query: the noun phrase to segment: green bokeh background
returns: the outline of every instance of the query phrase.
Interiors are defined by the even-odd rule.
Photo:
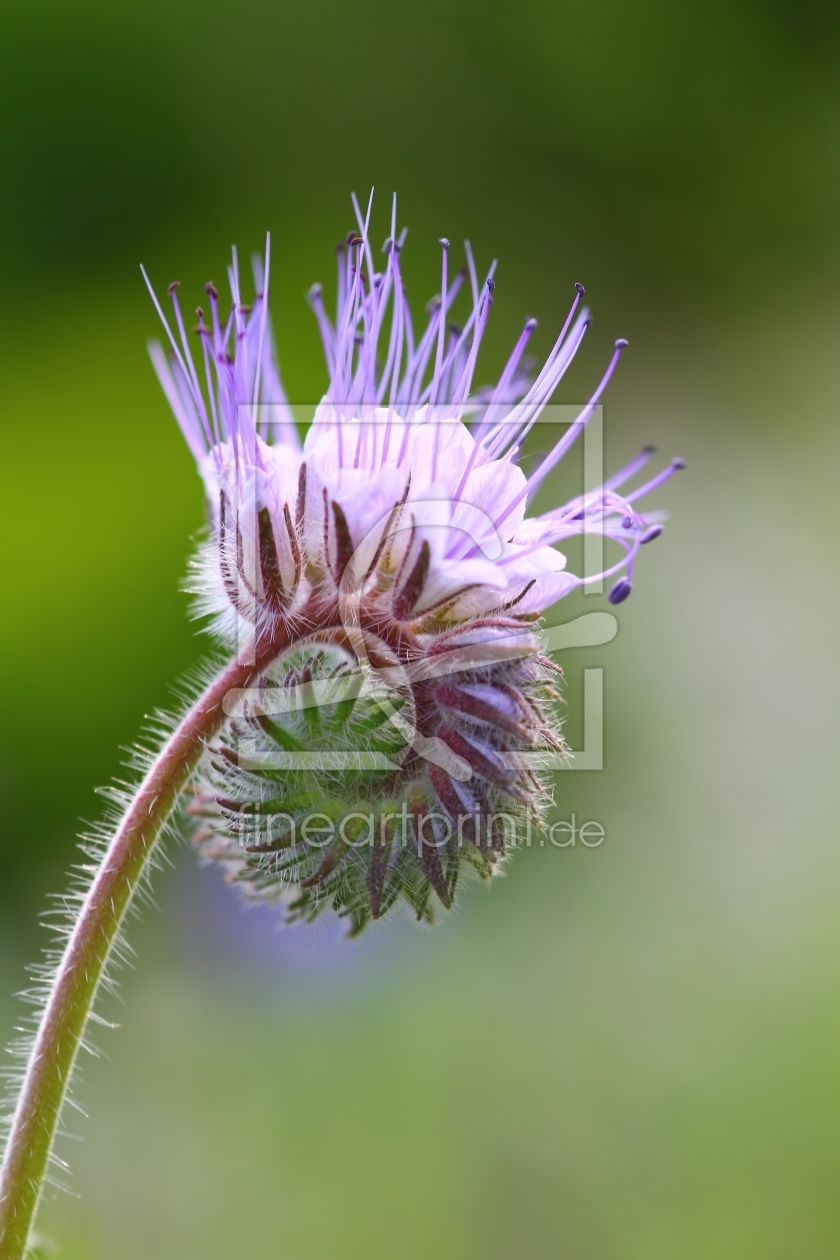
[[[315,327],[302,296],[313,279],[331,280],[334,242],[351,226],[349,194],[376,185],[383,238],[391,190],[399,191],[409,289],[418,305],[436,289],[437,237],[472,238],[480,259],[501,258],[484,370],[489,378],[528,314],[540,317],[539,348],[546,351],[580,279],[598,317],[559,400],[578,401],[598,378],[616,335],[632,341],[607,399],[607,456],[612,467],[649,440],[690,466],[658,499],[674,516],[663,539],[647,551],[613,644],[566,653],[570,737],[579,745],[582,668],[603,665],[607,699],[606,770],[561,777],[557,817],[601,820],[608,836],[602,848],[523,852],[492,890],[474,889],[434,933],[396,922],[352,944],[328,930],[273,932],[269,916],[243,915],[216,877],[179,849],[156,885],[160,902],[129,933],[139,960],[123,979],[122,1031],[96,1033],[109,1058],[86,1063],[78,1094],[91,1120],[71,1119],[85,1143],[64,1143],[77,1198],[49,1194],[40,1223],[68,1260],[367,1257],[602,1260],[840,1255],[840,1063],[837,778],[837,489],[840,302],[840,10],[782,0],[485,3],[309,0],[308,4],[5,1],[0,11],[0,365],[3,616],[0,628],[0,1034],[5,1041],[21,1010],[9,997],[43,942],[36,917],[74,859],[74,836],[150,711],[201,651],[178,587],[203,508],[197,476],[148,365],[143,343],[158,330],[137,266],[198,300],[205,279],[221,280],[232,240],[246,252],[274,234],[273,309],[290,394],[311,400],[325,383]],[[591,596],[559,611],[562,618],[605,605]]]

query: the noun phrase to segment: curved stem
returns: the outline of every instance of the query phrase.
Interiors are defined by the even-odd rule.
[[[26,1069],[0,1174],[0,1260],[20,1260],[25,1255],[31,1226],[47,1170],[52,1144],[83,1033],[118,932],[163,828],[205,746],[224,721],[223,701],[230,690],[250,686],[267,664],[305,632],[306,618],[283,623],[273,635],[257,639],[251,649],[226,666],[190,708],[149,768],[119,824],[90,887],[57,970]]]

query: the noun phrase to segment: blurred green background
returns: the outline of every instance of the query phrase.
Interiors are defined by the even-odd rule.
[[[607,703],[606,770],[561,776],[557,817],[601,820],[608,836],[602,848],[522,852],[494,888],[468,891],[456,916],[431,933],[400,921],[350,944],[328,928],[275,932],[269,915],[244,914],[217,878],[180,849],[156,884],[160,905],[130,929],[138,965],[123,977],[122,1031],[96,1037],[110,1058],[86,1063],[78,1094],[92,1118],[71,1120],[84,1143],[64,1143],[78,1198],[49,1194],[40,1223],[68,1260],[367,1257],[602,1260],[840,1255],[840,956],[837,782],[837,489],[840,302],[840,9],[785,0],[488,3],[309,0],[307,4],[5,1],[0,42],[0,365],[3,616],[0,628],[0,1040],[21,1015],[11,996],[45,938],[36,918],[74,860],[74,836],[148,714],[201,651],[178,586],[203,511],[198,477],[155,381],[143,343],[158,330],[137,266],[143,260],[159,287],[178,277],[189,302],[206,279],[222,280],[232,240],[246,252],[274,233],[273,308],[286,385],[294,398],[314,399],[326,380],[305,288],[333,276],[333,244],[351,226],[349,194],[376,185],[382,237],[391,190],[399,191],[409,289],[418,308],[437,287],[438,236],[471,237],[481,262],[501,258],[483,376],[489,380],[527,314],[540,317],[538,350],[547,350],[579,279],[598,317],[559,400],[583,399],[619,334],[632,342],[607,398],[607,461],[613,467],[649,440],[690,464],[657,500],[674,514],[664,538],[646,552],[613,644],[566,653],[571,743],[579,745],[582,668],[604,666]],[[562,618],[605,605],[591,596],[558,611]]]

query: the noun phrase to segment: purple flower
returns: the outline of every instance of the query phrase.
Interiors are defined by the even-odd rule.
[[[517,464],[520,449],[576,354],[589,322],[581,285],[547,361],[532,382],[523,371],[524,352],[536,323],[529,319],[495,388],[473,390],[476,362],[493,299],[493,269],[479,286],[469,245],[468,266],[449,279],[449,244],[444,240],[441,294],[432,300],[427,326],[416,335],[399,269],[404,234],[385,241],[383,270],[376,272],[366,225],[359,214],[359,229],[339,249],[336,322],[327,315],[319,285],[309,293],[322,338],[331,379],[302,447],[281,382],[267,307],[263,267],[255,261],[256,298],[250,307],[243,304],[236,253],[229,274],[233,305],[223,319],[215,286],[207,285],[211,320],[198,310],[203,372],[196,369],[174,287],[170,286],[178,336],[167,327],[172,353],[150,347],[156,371],[205,481],[214,529],[220,544],[216,588],[221,601],[242,585],[233,599],[243,616],[290,609],[304,601],[313,583],[372,582],[384,535],[400,540],[387,552],[394,578],[380,598],[384,609],[401,621],[418,622],[430,616],[449,621],[501,608],[540,613],[584,581],[569,572],[558,545],[574,535],[598,530],[625,552],[601,577],[626,570],[612,599],[625,598],[639,546],[659,530],[633,506],[681,466],[678,461],[626,497],[618,492],[651,457],[650,447],[599,489],[535,517],[526,516],[527,504],[584,428],[601,398],[626,342],[620,341],[588,405],[528,478]],[[449,311],[466,281],[472,292],[472,308],[462,327],[449,323]]]
[[[198,309],[199,362],[196,366],[173,284],[174,333],[155,298],[172,350],[150,347],[155,368],[206,484],[212,540],[203,557],[203,605],[228,635],[246,629],[262,635],[302,614],[366,669],[403,671],[392,685],[411,721],[387,716],[401,750],[387,749],[392,771],[384,787],[337,791],[344,804],[402,802],[406,819],[435,806],[448,818],[489,816],[502,800],[537,814],[547,797],[526,756],[562,744],[539,698],[550,698],[549,669],[529,622],[585,581],[567,570],[563,542],[596,530],[617,545],[621,555],[599,577],[618,576],[609,596],[614,605],[628,597],[638,549],[662,532],[657,519],[640,513],[635,505],[682,465],[677,461],[631,493],[619,493],[650,460],[648,447],[600,488],[534,517],[527,505],[593,416],[626,344],[620,340],[589,402],[529,476],[518,465],[519,452],[575,356],[589,323],[581,284],[544,367],[530,378],[525,353],[536,322],[528,320],[495,387],[475,388],[477,360],[493,300],[493,266],[480,284],[469,245],[466,267],[450,275],[448,241],[442,240],[442,278],[424,328],[415,332],[399,266],[406,232],[397,235],[395,213],[377,271],[368,221],[353,198],[358,227],[338,249],[338,292],[334,322],[325,309],[320,285],[309,292],[329,370],[329,383],[302,444],[281,382],[267,306],[270,247],[254,265],[256,296],[250,307],[243,302],[236,252],[229,273],[232,307],[222,315],[216,288],[208,284],[209,318]],[[297,887],[300,912],[310,915],[330,901],[360,925],[401,893],[426,915],[432,890],[448,906],[463,855],[444,857],[408,820],[389,839],[414,853],[400,874],[374,843],[365,861],[346,836],[325,854],[289,841],[287,824],[268,825],[268,839],[255,833],[278,798],[277,776],[242,767],[230,749],[217,755],[198,794],[197,810],[211,821],[204,839],[251,889]],[[266,716],[266,702],[321,682],[333,689],[349,665],[320,654],[267,674],[261,702],[242,709],[234,734],[248,733],[264,755],[272,746],[306,752],[300,704],[280,721]],[[332,690],[324,720],[347,754],[365,750],[370,715],[335,724],[343,702]],[[465,831],[473,863],[485,874],[506,845],[490,825],[472,823]],[[318,808],[336,782],[315,777],[301,799]],[[449,319],[462,288],[472,300],[461,326]],[[372,653],[366,635],[384,646]]]

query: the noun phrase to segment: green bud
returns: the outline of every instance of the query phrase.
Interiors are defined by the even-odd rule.
[[[204,857],[223,863],[229,878],[248,898],[283,903],[289,920],[311,921],[328,909],[349,920],[352,935],[402,901],[422,920],[433,922],[436,906],[451,908],[462,874],[489,877],[532,824],[538,823],[549,797],[535,770],[547,754],[563,747],[543,705],[551,705],[550,666],[530,628],[513,619],[494,618],[419,640],[408,667],[376,669],[335,646],[303,644],[280,658],[238,704],[218,743],[206,752],[190,813],[200,821],[193,838]]]

